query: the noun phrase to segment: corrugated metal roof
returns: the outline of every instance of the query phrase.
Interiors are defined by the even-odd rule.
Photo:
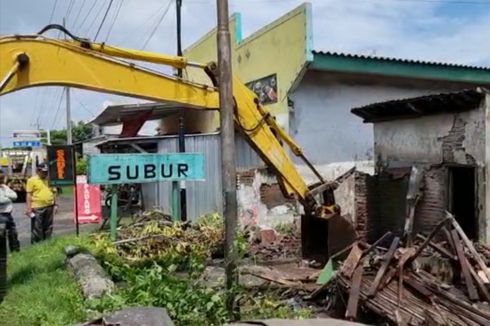
[[[108,106],[90,123],[102,126],[107,126],[119,124],[125,121],[131,120],[137,117],[140,113],[145,112],[151,113],[147,120],[157,120],[176,113],[183,109],[191,107],[169,103],[144,103],[140,104],[134,104],[114,105]]]
[[[313,50],[313,55],[321,55],[339,57],[355,59],[372,60],[376,61],[391,62],[410,64],[417,64],[424,65],[437,66],[451,68],[459,68],[479,70],[490,71],[490,66],[478,66],[458,64],[451,63],[435,62],[428,61],[407,59],[388,57],[373,56],[354,54],[343,53],[317,50]]]
[[[485,91],[479,89],[473,89],[463,90],[459,92],[437,94],[406,99],[402,99],[372,104],[350,110],[352,113],[364,119],[364,122],[377,122],[404,119],[416,118],[427,115],[450,112],[454,113],[472,110],[479,106],[485,95]]]

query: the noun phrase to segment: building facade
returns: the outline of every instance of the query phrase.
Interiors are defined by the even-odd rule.
[[[362,118],[367,123],[372,123],[374,130],[374,153],[377,172],[377,182],[385,188],[390,188],[391,198],[368,186],[365,190],[375,192],[368,196],[367,233],[375,237],[389,228],[399,231],[403,228],[405,215],[406,193],[410,168],[416,166],[423,171],[421,189],[422,197],[416,208],[415,220],[415,231],[427,233],[446,216],[446,210],[453,214],[469,238],[485,242],[490,239],[490,227],[487,216],[490,203],[490,185],[484,181],[489,179],[490,147],[490,94],[482,88],[451,93],[439,94],[374,104],[354,109],[353,113]],[[365,185],[371,181],[369,176],[359,182]],[[385,177],[390,174],[397,173],[399,179]],[[373,207],[385,205],[383,210],[368,209]],[[384,198],[384,203],[378,202]]]
[[[315,50],[313,35],[322,31],[312,31],[312,5],[305,3],[247,37],[243,37],[240,13],[232,15],[230,25],[232,45],[232,64],[234,73],[254,91],[265,106],[297,141],[307,156],[327,179],[333,179],[355,165],[359,171],[374,173],[374,131],[371,125],[365,124],[350,113],[351,108],[378,102],[452,91],[478,86],[490,86],[490,68],[485,68],[405,60],[334,53]],[[253,217],[252,221],[263,217],[269,221],[278,216],[283,219],[296,213],[287,202],[273,208],[263,202],[262,181],[272,182],[269,176],[260,172],[255,174],[255,180],[239,186],[240,209]],[[213,29],[183,52],[191,61],[207,62],[216,60],[216,29]],[[190,132],[214,132],[219,129],[218,113],[208,112],[193,112],[187,114]],[[347,215],[356,216],[354,197],[355,181],[351,178],[341,185],[336,193],[337,199]],[[201,72],[189,69],[186,76],[194,81],[208,83],[207,77]],[[308,182],[316,182],[315,176],[299,160],[295,161]],[[162,122],[162,130],[169,130],[177,126],[176,120],[167,119]],[[250,176],[251,171],[240,171]]]

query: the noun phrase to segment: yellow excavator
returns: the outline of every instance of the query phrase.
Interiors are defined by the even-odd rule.
[[[160,102],[177,104],[184,108],[204,110],[219,110],[218,76],[216,63],[202,64],[189,61],[185,58],[111,46],[104,43],[97,43],[73,35],[61,25],[52,24],[45,27],[37,35],[16,35],[0,37],[0,96],[29,87],[48,86],[66,86],[133,97]],[[261,106],[257,96],[234,75],[233,80],[233,92],[235,103],[235,119],[236,129],[240,131],[263,160],[276,174],[280,184],[286,196],[295,196],[304,207],[304,215],[302,219],[302,249],[304,257],[324,257],[328,255],[327,240],[328,219],[339,214],[341,209],[335,204],[334,191],[340,182],[351,174],[352,170],[332,182],[326,182],[293,139],[277,123],[273,116]],[[169,66],[178,69],[201,69],[208,75],[213,86],[195,83],[185,79],[160,73],[137,65],[137,61]],[[318,183],[308,186],[281,143],[286,144],[296,156],[302,159],[318,178]],[[59,30],[68,36],[65,40],[48,38],[42,35],[53,28]]]

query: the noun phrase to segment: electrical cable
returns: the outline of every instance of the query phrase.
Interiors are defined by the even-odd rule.
[[[101,30],[109,12],[111,7],[113,3],[113,0],[110,0],[109,4],[104,15],[102,20],[100,24],[96,34],[95,33],[94,42],[95,42]]]
[[[117,19],[120,11],[122,7],[123,3],[123,0],[120,0],[119,5],[116,10],[115,13],[114,18],[108,30],[108,32],[105,39],[104,43],[106,43],[107,42],[110,35]]]
[[[72,9],[74,5],[74,0],[70,0],[70,2],[68,6],[67,10],[64,16],[65,20],[68,21],[68,18],[71,13]],[[67,24],[66,22],[65,24]]]
[[[97,2],[97,0],[94,0],[93,4],[92,5],[88,10],[85,16],[78,27],[78,30],[81,30],[82,27],[85,23],[90,14],[93,10]]]
[[[102,2],[101,1],[102,5],[98,10],[96,14],[89,25],[85,33],[87,35],[88,35],[90,30],[91,30],[95,23],[98,17],[101,13],[104,7],[105,3],[106,2]]]
[[[165,10],[161,16],[159,20],[155,26],[141,49],[144,50],[156,32],[158,28],[164,19],[170,8],[173,1],[175,0],[169,0],[168,4]]]
[[[72,24],[72,27],[75,28],[76,23],[77,23],[82,11],[83,11],[84,5],[85,7],[86,1],[84,0],[82,0],[82,3],[78,11],[78,13],[75,18]]]
[[[57,6],[58,0],[55,0],[50,16],[49,21],[49,23],[51,23],[54,16],[55,11]]]
[[[51,128],[52,129],[54,129],[54,127],[57,121],[61,106],[64,92],[64,87],[60,97],[56,113],[55,113]]]

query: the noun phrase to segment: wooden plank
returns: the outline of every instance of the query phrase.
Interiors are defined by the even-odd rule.
[[[457,257],[452,254],[444,248],[440,246],[432,241],[429,241],[429,246],[431,247],[438,252],[443,256],[454,261],[457,261]],[[420,234],[417,234],[417,238],[423,241],[425,241],[427,238]]]
[[[455,246],[458,259],[468,292],[470,300],[475,301],[479,300],[479,296],[474,284],[472,278],[467,262],[462,245],[458,236],[457,230],[452,230],[451,233]]]
[[[357,243],[354,243],[350,252],[347,258],[344,262],[342,266],[341,273],[346,276],[346,277],[351,278],[358,264],[358,263],[362,256],[362,249],[360,249]]]
[[[365,251],[363,254],[363,256],[365,256],[369,254],[372,251],[385,239],[392,235],[392,232],[390,231],[388,231],[381,237],[377,240],[367,249]]]
[[[469,270],[478,287],[480,292],[483,296],[486,301],[490,303],[490,294],[487,289],[483,281],[478,275],[467,259],[465,256],[465,258],[466,262],[469,268]]]
[[[345,316],[347,320],[355,321],[357,317],[357,312],[359,299],[361,290],[361,286],[363,271],[363,266],[359,265],[354,272],[351,285]]]
[[[473,257],[480,267],[484,272],[488,279],[490,280],[490,269],[488,269],[485,263],[482,258],[476,250],[473,245],[473,244],[468,238],[462,229],[459,224],[449,212],[445,213],[451,218],[453,227],[458,231],[459,235],[471,253]]]
[[[388,251],[385,256],[381,266],[376,275],[375,279],[370,288],[368,292],[368,297],[373,297],[375,296],[380,283],[385,273],[388,268],[391,261],[398,246],[400,239],[399,237],[395,237],[392,242]]]
[[[451,219],[447,218],[446,218],[440,222],[439,223],[431,232],[424,242],[418,247],[416,252],[408,261],[409,265],[416,257],[418,257],[422,251],[426,248],[429,243],[441,228],[447,224],[447,222]]]

